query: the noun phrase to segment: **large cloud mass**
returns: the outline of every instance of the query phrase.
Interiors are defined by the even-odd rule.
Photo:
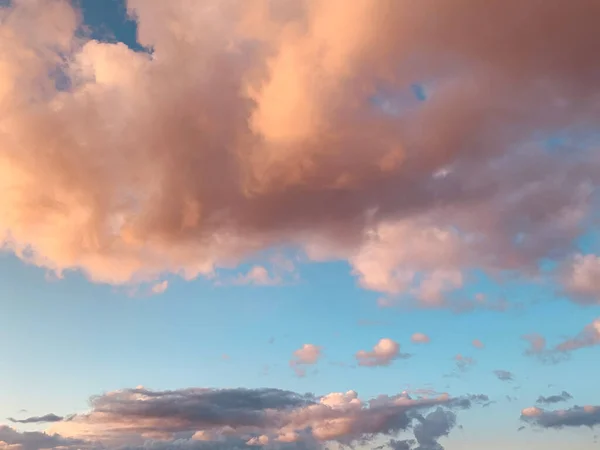
[[[599,59],[593,57],[600,32],[596,22],[600,9],[597,0],[547,1],[500,0],[414,1],[402,0],[232,0],[201,2],[150,0],[129,0],[128,7],[138,20],[138,42],[151,51],[138,53],[123,45],[84,40],[78,32],[79,14],[64,0],[14,0],[13,5],[0,11],[0,239],[21,258],[54,270],[83,269],[92,280],[115,283],[149,280],[166,271],[194,277],[237,262],[261,250],[280,245],[294,245],[314,259],[336,258],[349,260],[362,286],[392,295],[408,292],[428,307],[444,305],[448,293],[463,286],[466,269],[477,267],[491,272],[519,270],[533,274],[541,258],[564,259],[572,253],[572,241],[583,231],[600,173],[598,155],[587,150],[585,141],[596,122]],[[544,147],[544,142],[559,132],[572,154]],[[595,288],[581,276],[568,286],[588,296]],[[418,99],[411,95],[412,84],[419,83]]]
[[[320,447],[333,441],[342,444],[363,443],[381,437],[396,437],[401,432],[414,432],[417,441],[422,445],[435,443],[439,437],[447,434],[454,425],[456,417],[452,410],[469,408],[472,404],[487,400],[487,396],[471,396],[452,398],[445,394],[427,398],[412,398],[405,394],[393,396],[381,395],[369,401],[361,400],[356,392],[332,393],[319,397],[309,394],[303,395],[275,389],[224,389],[220,390],[195,388],[170,391],[153,391],[141,387],[111,392],[92,398],[90,412],[71,417],[66,421],[54,424],[50,431],[68,439],[81,439],[111,448],[124,445],[135,446],[157,446],[168,448],[168,444],[202,448],[220,443],[224,448],[243,448],[247,446],[288,445]]]

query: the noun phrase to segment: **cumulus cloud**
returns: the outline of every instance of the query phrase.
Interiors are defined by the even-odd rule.
[[[440,414],[421,416],[434,408],[441,407],[450,410],[469,408],[475,400],[468,397],[451,398],[446,394],[425,398],[411,398],[407,395],[379,396],[369,401],[361,400],[356,392],[332,393],[320,397],[309,394],[303,395],[275,389],[222,389],[188,389],[173,391],[153,391],[141,388],[109,392],[91,399],[92,411],[74,416],[70,422],[59,422],[52,427],[52,431],[78,439],[94,440],[110,447],[123,442],[136,447],[150,440],[171,443],[183,438],[191,447],[191,441],[208,443],[233,442],[242,447],[301,443],[319,445],[333,441],[345,444],[367,441],[376,436],[395,437],[398,432],[412,429],[413,419],[418,419],[421,425],[415,424],[414,432],[420,436],[438,436],[429,423]]]
[[[510,372],[505,370],[495,370],[494,373],[497,378],[502,381],[511,381],[514,379],[514,375]]]
[[[551,404],[569,401],[570,400],[574,398],[568,392],[564,391],[562,393],[555,395],[551,395],[546,397],[544,396],[539,396],[536,402],[536,403],[541,404]]]
[[[313,344],[304,344],[302,347],[294,351],[293,357],[290,361],[290,367],[295,371],[297,375],[301,377],[305,376],[305,369],[298,366],[308,365],[312,365],[316,364],[321,356],[322,352],[321,347]]]
[[[388,366],[395,360],[401,358],[407,358],[411,355],[401,353],[399,344],[391,339],[387,338],[383,338],[375,345],[371,351],[361,350],[356,353],[356,358],[360,366],[374,367],[377,366]]]
[[[447,436],[456,424],[456,413],[446,410],[438,408],[425,416],[418,416],[419,423],[414,428],[414,435],[419,445],[416,450],[443,450],[443,447],[438,443],[438,439],[443,436]]]
[[[430,339],[428,335],[421,333],[415,333],[411,336],[411,340],[413,343],[422,344],[430,343]]]
[[[527,408],[522,411],[521,419],[537,427],[546,428],[581,427],[581,426],[594,427],[600,424],[600,407],[596,406],[586,406],[582,407],[577,406],[567,409],[551,411],[544,410],[536,407]]]
[[[574,252],[573,240],[583,232],[592,207],[590,197],[599,182],[600,162],[596,154],[574,145],[576,155],[545,151],[542,140],[566,128],[578,143],[596,123],[598,63],[591,56],[600,32],[595,21],[600,9],[596,0],[574,0],[541,10],[519,0],[474,0],[413,2],[408,0],[356,1],[277,0],[228,0],[207,5],[183,1],[129,0],[127,5],[138,21],[138,41],[147,51],[135,51],[122,44],[82,39],[78,14],[67,0],[16,0],[0,11],[1,64],[0,75],[0,236],[5,248],[27,261],[60,274],[81,269],[91,280],[116,284],[152,281],[169,272],[192,278],[234,266],[272,248],[286,246],[303,251],[313,260],[340,259],[349,261],[362,286],[394,296],[407,295],[425,307],[446,307],[464,284],[466,271],[475,266],[488,273],[535,275],[541,258],[563,261]],[[578,272],[571,291],[590,295],[589,263],[576,262]],[[414,84],[427,80],[432,95],[412,97]]]
[[[600,256],[588,254],[577,254],[566,263],[563,271],[564,283],[567,293],[577,302],[583,304],[600,304]]]

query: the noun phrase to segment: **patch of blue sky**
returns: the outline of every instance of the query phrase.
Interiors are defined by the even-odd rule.
[[[370,98],[371,104],[386,114],[396,116],[402,116],[418,107],[420,103],[425,102],[428,98],[428,91],[423,84],[414,83],[405,89],[399,90],[392,90],[383,88]]]
[[[141,51],[145,49],[137,42],[137,23],[133,18],[128,16],[126,4],[126,0],[75,0],[74,4],[80,8],[82,12],[85,25],[86,35],[93,39],[105,42],[121,42],[134,50]]]

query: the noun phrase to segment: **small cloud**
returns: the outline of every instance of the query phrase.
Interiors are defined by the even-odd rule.
[[[297,376],[302,377],[306,376],[306,372],[304,368],[299,366],[313,365],[317,363],[322,353],[322,347],[311,344],[305,344],[300,348],[293,352],[293,359],[290,360],[290,367],[296,372]]]
[[[594,427],[600,425],[600,406],[578,406],[568,409],[549,411],[536,407],[532,407],[522,410],[521,416],[521,420],[540,428],[547,428],[558,429],[566,427]]]
[[[594,347],[600,345],[600,317],[587,325],[574,337],[566,339],[553,347],[549,348],[546,345],[546,340],[541,336],[536,334],[524,336],[523,339],[529,341],[530,346],[524,353],[529,356],[535,356],[546,362],[556,363],[564,360],[569,357],[571,352],[590,347]]]
[[[35,416],[23,419],[15,419],[11,417],[7,419],[12,423],[29,424],[42,423],[46,423],[59,422],[65,420],[65,418],[52,413],[41,416]]]
[[[165,280],[152,286],[151,290],[153,294],[158,295],[164,293],[168,288],[169,284],[167,280]]]
[[[411,355],[400,353],[400,345],[396,342],[388,338],[383,338],[373,348],[371,351],[360,350],[355,354],[359,366],[371,367],[380,366],[388,366],[395,360],[401,358],[407,358]]]
[[[521,338],[529,342],[529,347],[526,351],[526,355],[536,355],[542,353],[546,348],[546,339],[542,336],[538,334],[528,334]]]
[[[460,354],[457,354],[454,358],[457,367],[461,372],[465,372],[466,371],[472,366],[476,363],[474,359],[470,357],[466,357]]]
[[[411,340],[413,343],[420,344],[425,344],[430,343],[430,337],[427,335],[423,333],[415,333],[411,336]]]
[[[480,349],[483,349],[485,346],[482,341],[478,340],[479,339],[474,339],[472,342],[473,347]]]
[[[545,397],[546,396],[539,396],[536,402],[536,403],[541,404],[552,404],[569,401],[570,400],[574,398],[568,392],[564,391],[563,392],[557,395],[553,395]]]
[[[502,381],[511,381],[514,379],[514,375],[510,372],[505,370],[495,370],[494,373],[497,378]]]
[[[245,285],[268,286],[272,286],[277,285],[282,283],[281,277],[277,276],[272,276],[267,269],[263,266],[259,265],[254,265],[246,274],[240,275],[235,279],[234,284]]]

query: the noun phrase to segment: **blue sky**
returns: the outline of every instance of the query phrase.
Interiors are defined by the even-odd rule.
[[[411,423],[391,431],[359,432],[363,415],[384,413],[364,403],[360,412],[332,408],[354,431],[320,442],[317,418],[291,444],[275,437],[290,430],[266,424],[222,441],[234,448],[251,448],[248,439],[268,435],[267,447],[335,445],[348,439],[362,448],[394,448],[391,438],[417,439],[403,450],[590,449],[597,447],[600,395],[594,374],[600,369],[600,321],[600,263],[596,226],[599,173],[592,104],[550,111],[554,95],[577,104],[580,96],[563,87],[589,68],[568,71],[543,63],[507,59],[482,37],[482,50],[473,49],[452,34],[452,21],[471,20],[442,9],[439,37],[408,29],[411,46],[396,53],[399,9],[383,13],[374,3],[343,11],[316,1],[312,10],[288,10],[289,29],[259,8],[203,8],[183,2],[91,0],[28,3],[23,0],[3,7],[7,19],[0,24],[8,69],[0,77],[0,98],[7,118],[0,141],[0,174],[9,181],[1,185],[0,222],[5,249],[0,258],[0,340],[5,343],[0,374],[0,424],[65,439],[63,447],[116,448],[215,444],[192,434],[214,429],[188,417],[155,416],[152,399],[194,387],[225,390],[271,388],[318,396],[355,391],[363,402],[384,394],[399,402],[406,390],[414,403],[397,411]],[[0,450],[46,449],[0,427]],[[163,420],[167,438],[148,437],[144,422],[130,432],[106,432],[142,420]],[[390,26],[379,34],[355,20],[368,13]],[[521,34],[525,56],[546,36]],[[552,47],[557,59],[586,45],[574,37],[570,47]],[[573,398],[564,402],[542,405],[537,398],[565,392]],[[544,336],[547,347],[528,350],[527,335]],[[360,365],[359,351],[373,351],[374,367]],[[141,410],[129,417],[114,393]],[[445,421],[457,416],[457,426],[426,415],[440,407]],[[383,338],[398,346],[390,354],[376,349]],[[516,2],[502,19],[518,26]],[[565,33],[578,10],[565,5]],[[532,93],[541,74],[548,78],[548,90]],[[510,82],[523,83],[523,91],[507,99]],[[463,410],[439,396],[471,400]],[[111,416],[105,420],[94,397],[109,406]],[[429,20],[431,10],[415,11],[415,20]],[[485,49],[492,72],[478,66]],[[36,420],[50,412],[65,419],[57,421]],[[415,332],[427,335],[429,343],[413,343]],[[304,377],[293,371],[295,358],[306,371]],[[495,371],[511,372],[512,380],[500,380]],[[61,72],[64,85],[47,74]],[[139,398],[148,389],[147,410]],[[307,343],[317,354],[301,353]],[[459,371],[457,354],[467,365]]]

